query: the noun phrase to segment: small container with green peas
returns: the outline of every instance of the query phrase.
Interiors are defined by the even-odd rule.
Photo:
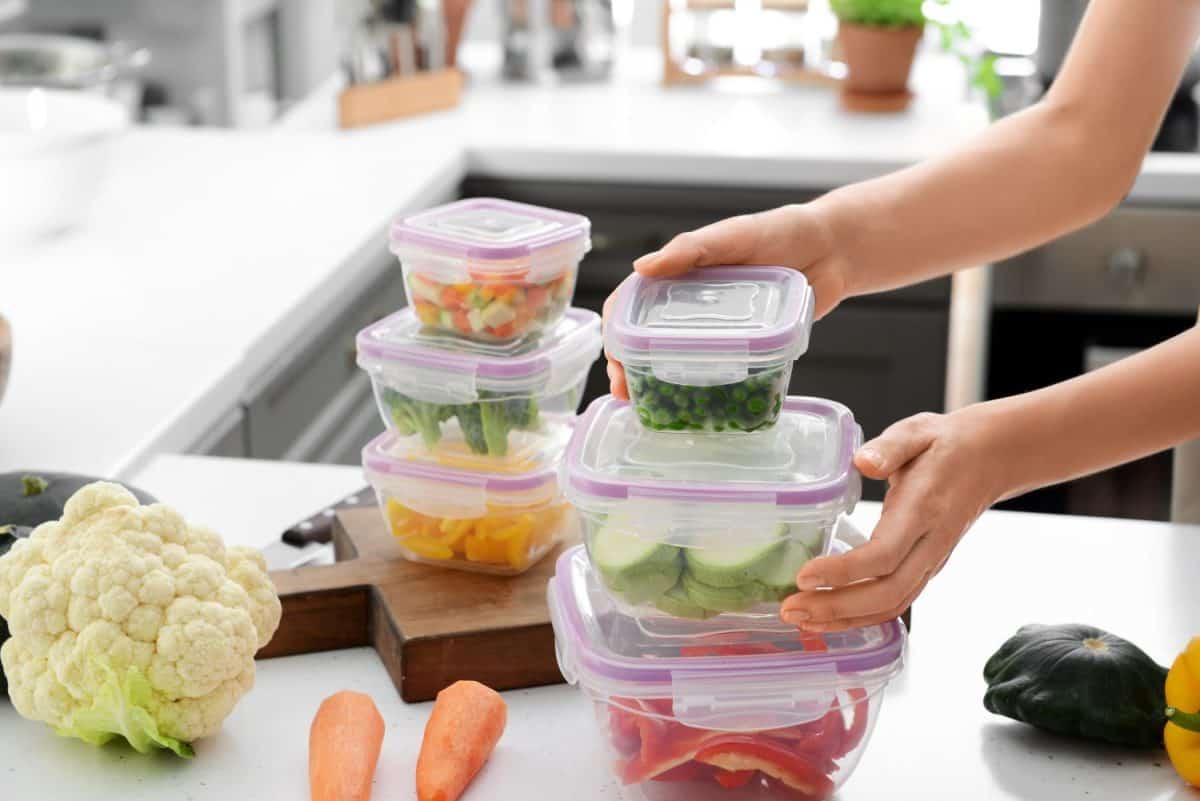
[[[801,272],[781,267],[710,267],[674,279],[648,279],[636,275],[622,285],[604,337],[607,352],[624,366],[630,397],[641,425],[653,430],[689,432],[752,432],[775,425],[787,393],[793,362],[807,349],[814,308],[813,293]]]

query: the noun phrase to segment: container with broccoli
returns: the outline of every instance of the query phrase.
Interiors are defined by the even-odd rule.
[[[590,367],[601,351],[599,317],[592,312],[573,309],[542,339],[499,345],[475,343],[425,329],[412,309],[405,309],[363,330],[358,337],[358,363],[371,377],[381,414],[387,426],[402,435],[418,438],[427,453],[446,463],[492,469],[538,461],[565,442]]]
[[[846,407],[828,400],[793,397],[782,400],[778,424],[753,436],[733,438],[700,434],[685,438],[649,430],[639,421],[640,407],[608,396],[593,403],[576,426],[565,456],[564,493],[580,512],[587,550],[601,582],[619,610],[642,619],[775,616],[782,600],[796,591],[795,576],[807,561],[828,551],[837,520],[853,509],[861,494],[861,479],[851,463],[862,433]]]
[[[807,348],[813,313],[813,295],[802,273],[781,267],[725,267],[699,270],[684,278],[651,280],[636,275],[622,285],[604,338],[608,352],[625,367],[630,397],[642,426],[659,431],[702,432],[754,432],[776,424],[786,395],[793,363]]]

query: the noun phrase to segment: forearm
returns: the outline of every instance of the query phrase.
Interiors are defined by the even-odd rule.
[[[1034,392],[968,407],[961,412],[976,430],[988,432],[990,472],[1002,497],[1010,497],[1044,486],[1071,479],[1148,455],[1200,436],[1200,326],[1140,354],[1083,376]]]
[[[1124,0],[1093,0],[1075,47],[1047,97],[1035,107],[993,125],[968,147],[888,176],[839,189],[812,204],[834,243],[836,257],[846,265],[846,293],[852,295],[889,289],[1009,256],[1088,224],[1119,202],[1134,180],[1200,30],[1200,4],[1193,0],[1145,0],[1134,9]]]

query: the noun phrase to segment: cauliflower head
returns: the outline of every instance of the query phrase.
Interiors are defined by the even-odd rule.
[[[67,502],[61,519],[41,525],[0,560],[0,615],[7,620],[12,635],[0,650],[13,707],[24,717],[51,725],[60,734],[100,745],[119,735],[141,752],[160,746],[190,757],[190,742],[216,733],[239,699],[254,685],[254,654],[272,638],[281,618],[281,606],[260,553],[244,547],[225,547],[218,534],[190,524],[165,504],[141,506],[128,489],[101,481],[79,489]]]

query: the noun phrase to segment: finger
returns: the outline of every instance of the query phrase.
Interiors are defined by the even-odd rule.
[[[809,622],[802,623],[799,627],[806,631],[821,633],[838,631],[882,624],[900,617],[911,606],[924,590],[928,583],[926,581],[892,608],[884,611],[855,618],[825,622],[821,623]]]
[[[806,563],[797,575],[797,587],[803,591],[843,587],[863,580],[891,575],[900,567],[927,529],[923,522],[925,518],[921,505],[911,499],[922,497],[917,489],[906,491],[907,487],[886,500],[882,515],[867,543],[842,554],[817,557]]]
[[[660,250],[641,257],[634,262],[634,268],[639,274],[649,277],[668,277],[683,274],[694,268],[714,265],[755,263],[754,258],[765,226],[764,215],[743,215],[726,219],[695,230],[677,235]]]
[[[825,624],[890,614],[898,608],[909,603],[908,598],[921,589],[931,576],[933,568],[940,560],[936,544],[930,537],[924,537],[914,548],[899,569],[889,576],[871,581],[863,582],[839,589],[811,592],[801,592],[786,599],[781,607],[781,618],[794,625]]]
[[[881,435],[862,446],[856,453],[854,458],[855,466],[868,478],[885,479],[926,450],[936,437],[938,414],[924,413],[902,420],[887,428]]]
[[[627,383],[622,365],[615,361],[610,360],[607,366],[607,372],[610,382],[610,391],[612,395],[622,400],[629,400]]]

